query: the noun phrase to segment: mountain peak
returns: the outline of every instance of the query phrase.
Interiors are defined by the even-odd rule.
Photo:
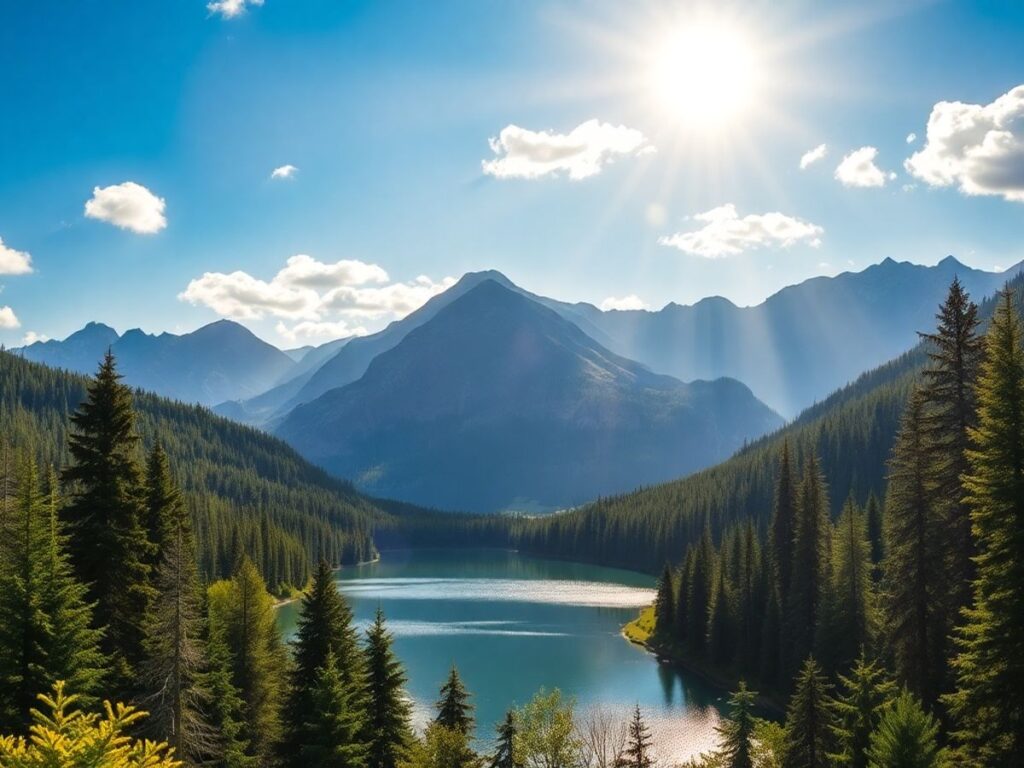
[[[953,255],[948,255],[940,261],[937,266],[945,268],[963,268],[966,266]]]

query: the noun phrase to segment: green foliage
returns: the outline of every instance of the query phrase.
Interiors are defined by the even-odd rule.
[[[87,601],[85,587],[73,577],[66,552],[67,539],[58,516],[57,479],[51,472],[48,495],[43,493],[34,460],[24,459],[19,473],[16,494],[12,504],[4,497],[4,513],[0,521],[0,654],[0,722],[14,732],[23,733],[30,723],[30,713],[38,692],[51,689],[58,680],[65,680],[79,693],[83,704],[91,704],[104,675],[105,660],[99,651],[101,632],[92,628],[92,607]]]
[[[516,714],[513,710],[509,710],[502,721],[496,726],[496,744],[494,752],[488,764],[489,768],[522,768],[522,763],[516,759],[515,750],[515,740],[518,729],[516,718]]]
[[[945,754],[938,744],[939,725],[936,719],[924,711],[919,700],[905,689],[897,698],[882,711],[877,727],[871,734],[868,755],[868,768],[938,768],[945,764]]]
[[[673,584],[673,577],[671,567],[666,564],[662,575],[658,583],[655,604],[655,614],[656,618],[655,631],[657,637],[667,639],[671,638],[676,626],[674,612],[676,605],[676,599]]]
[[[113,357],[108,352],[77,411],[71,417],[73,431],[68,438],[72,462],[63,473],[72,495],[64,514],[70,525],[73,564],[78,577],[88,585],[90,599],[96,602],[95,624],[106,628],[100,645],[111,659],[114,690],[123,693],[133,692],[139,664],[145,659],[143,621],[153,597],[148,561],[154,553],[143,526],[143,489],[136,457],[138,441],[131,392],[121,381]]]
[[[410,709],[404,689],[406,678],[405,673],[392,648],[392,636],[386,628],[383,611],[378,608],[374,622],[367,630],[365,651],[366,669],[364,697],[366,704],[365,739],[368,744],[368,768],[397,768],[412,738],[409,722]]]
[[[741,681],[738,689],[729,700],[730,711],[729,716],[717,729],[720,739],[719,753],[724,768],[754,768],[754,740],[757,721],[753,713],[757,693],[748,689],[745,683]]]
[[[999,308],[986,337],[986,354],[978,384],[978,425],[971,433],[973,448],[967,453],[971,472],[963,479],[978,552],[973,608],[965,610],[966,622],[957,640],[958,653],[953,663],[958,690],[947,700],[958,726],[956,734],[965,762],[995,767],[1016,765],[1024,751],[1024,657],[1020,650],[1024,645],[1024,531],[1024,336],[1009,290],[1000,299]]]
[[[274,614],[273,601],[255,567],[244,557],[233,579],[215,582],[208,589],[210,635],[216,643],[223,643],[229,650],[231,681],[243,704],[244,720],[242,735],[248,746],[247,754],[261,761],[271,760],[281,734],[281,709],[287,662],[286,652],[280,637]]]
[[[294,764],[308,766],[331,766],[335,768],[365,768],[367,764],[367,746],[360,737],[363,726],[363,713],[354,706],[353,690],[345,685],[336,663],[333,651],[328,651],[324,664],[316,672],[315,678],[309,688],[309,708],[306,720],[296,728],[300,736],[297,740],[298,754]]]
[[[574,702],[563,698],[561,691],[556,688],[548,692],[541,690],[525,705],[516,711],[515,718],[517,730],[513,740],[515,760],[527,768],[554,768],[573,765],[582,744],[575,733],[574,712]]]
[[[829,764],[829,742],[832,724],[832,718],[829,706],[829,685],[819,664],[812,658],[807,658],[796,679],[795,689],[788,706],[785,729],[785,745],[783,761],[784,768],[826,768]]]
[[[94,713],[85,714],[77,707],[80,703],[76,696],[65,694],[63,682],[57,682],[52,698],[41,694],[38,699],[50,710],[49,714],[33,709],[30,739],[0,735],[0,765],[7,768],[178,768],[181,764],[173,758],[172,751],[166,744],[135,740],[127,734],[146,714],[120,703],[114,706],[106,702],[103,718]]]
[[[471,748],[469,736],[461,730],[447,728],[435,722],[429,725],[422,740],[418,740],[413,744],[405,761],[401,763],[401,768],[481,768],[482,761]]]
[[[447,680],[440,688],[440,697],[436,705],[437,711],[435,721],[439,726],[471,736],[474,726],[473,707],[469,700],[470,695],[462,681],[457,669],[453,664],[450,670]]]
[[[653,741],[650,731],[643,718],[639,705],[636,705],[628,726],[626,745],[620,763],[621,768],[650,768],[654,765],[653,753]],[[567,765],[567,762],[557,762],[550,760],[544,765]]]
[[[863,650],[847,677],[839,675],[840,691],[832,704],[835,720],[833,731],[835,751],[831,758],[838,765],[856,768],[868,768],[868,750],[871,735],[877,726],[885,707],[895,694],[895,685],[877,662],[869,660]]]

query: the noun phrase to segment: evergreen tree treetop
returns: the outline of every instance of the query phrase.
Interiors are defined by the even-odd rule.
[[[437,714],[435,721],[440,726],[469,735],[472,731],[474,724],[473,707],[469,700],[470,696],[458,672],[457,668],[453,663],[446,682],[441,686],[439,699],[436,706]]]

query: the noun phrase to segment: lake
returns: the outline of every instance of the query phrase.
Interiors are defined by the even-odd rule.
[[[358,624],[365,629],[380,604],[395,638],[395,649],[406,669],[418,728],[432,716],[438,689],[454,661],[472,694],[476,710],[478,747],[489,746],[494,725],[510,706],[524,704],[540,687],[558,688],[576,700],[579,712],[599,704],[625,717],[638,702],[655,736],[659,757],[665,760],[683,759],[713,747],[723,693],[666,666],[620,636],[621,625],[635,617],[639,609],[653,601],[654,578],[622,570],[536,558],[517,552],[498,550],[385,551],[379,562],[338,570],[338,586],[351,603]],[[294,603],[279,608],[279,621],[287,637],[293,633],[299,606]]]

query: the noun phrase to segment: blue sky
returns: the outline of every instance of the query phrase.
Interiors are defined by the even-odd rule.
[[[1024,260],[1024,90],[1024,4],[1008,1],[886,3],[652,3],[465,0],[458,2],[228,1],[211,9],[205,0],[149,0],[145,3],[41,2],[0,6],[0,342],[16,345],[29,333],[61,338],[90,320],[151,331],[185,331],[227,315],[283,347],[381,327],[468,270],[495,268],[530,290],[564,299],[660,306],[716,294],[754,304],[784,285],[893,258],[931,264],[951,252],[970,265],[993,270]],[[801,170],[801,156],[823,143],[825,156]],[[963,120],[928,126],[933,111]],[[715,99],[744,94],[725,111]],[[702,47],[709,29],[725,43]]]

